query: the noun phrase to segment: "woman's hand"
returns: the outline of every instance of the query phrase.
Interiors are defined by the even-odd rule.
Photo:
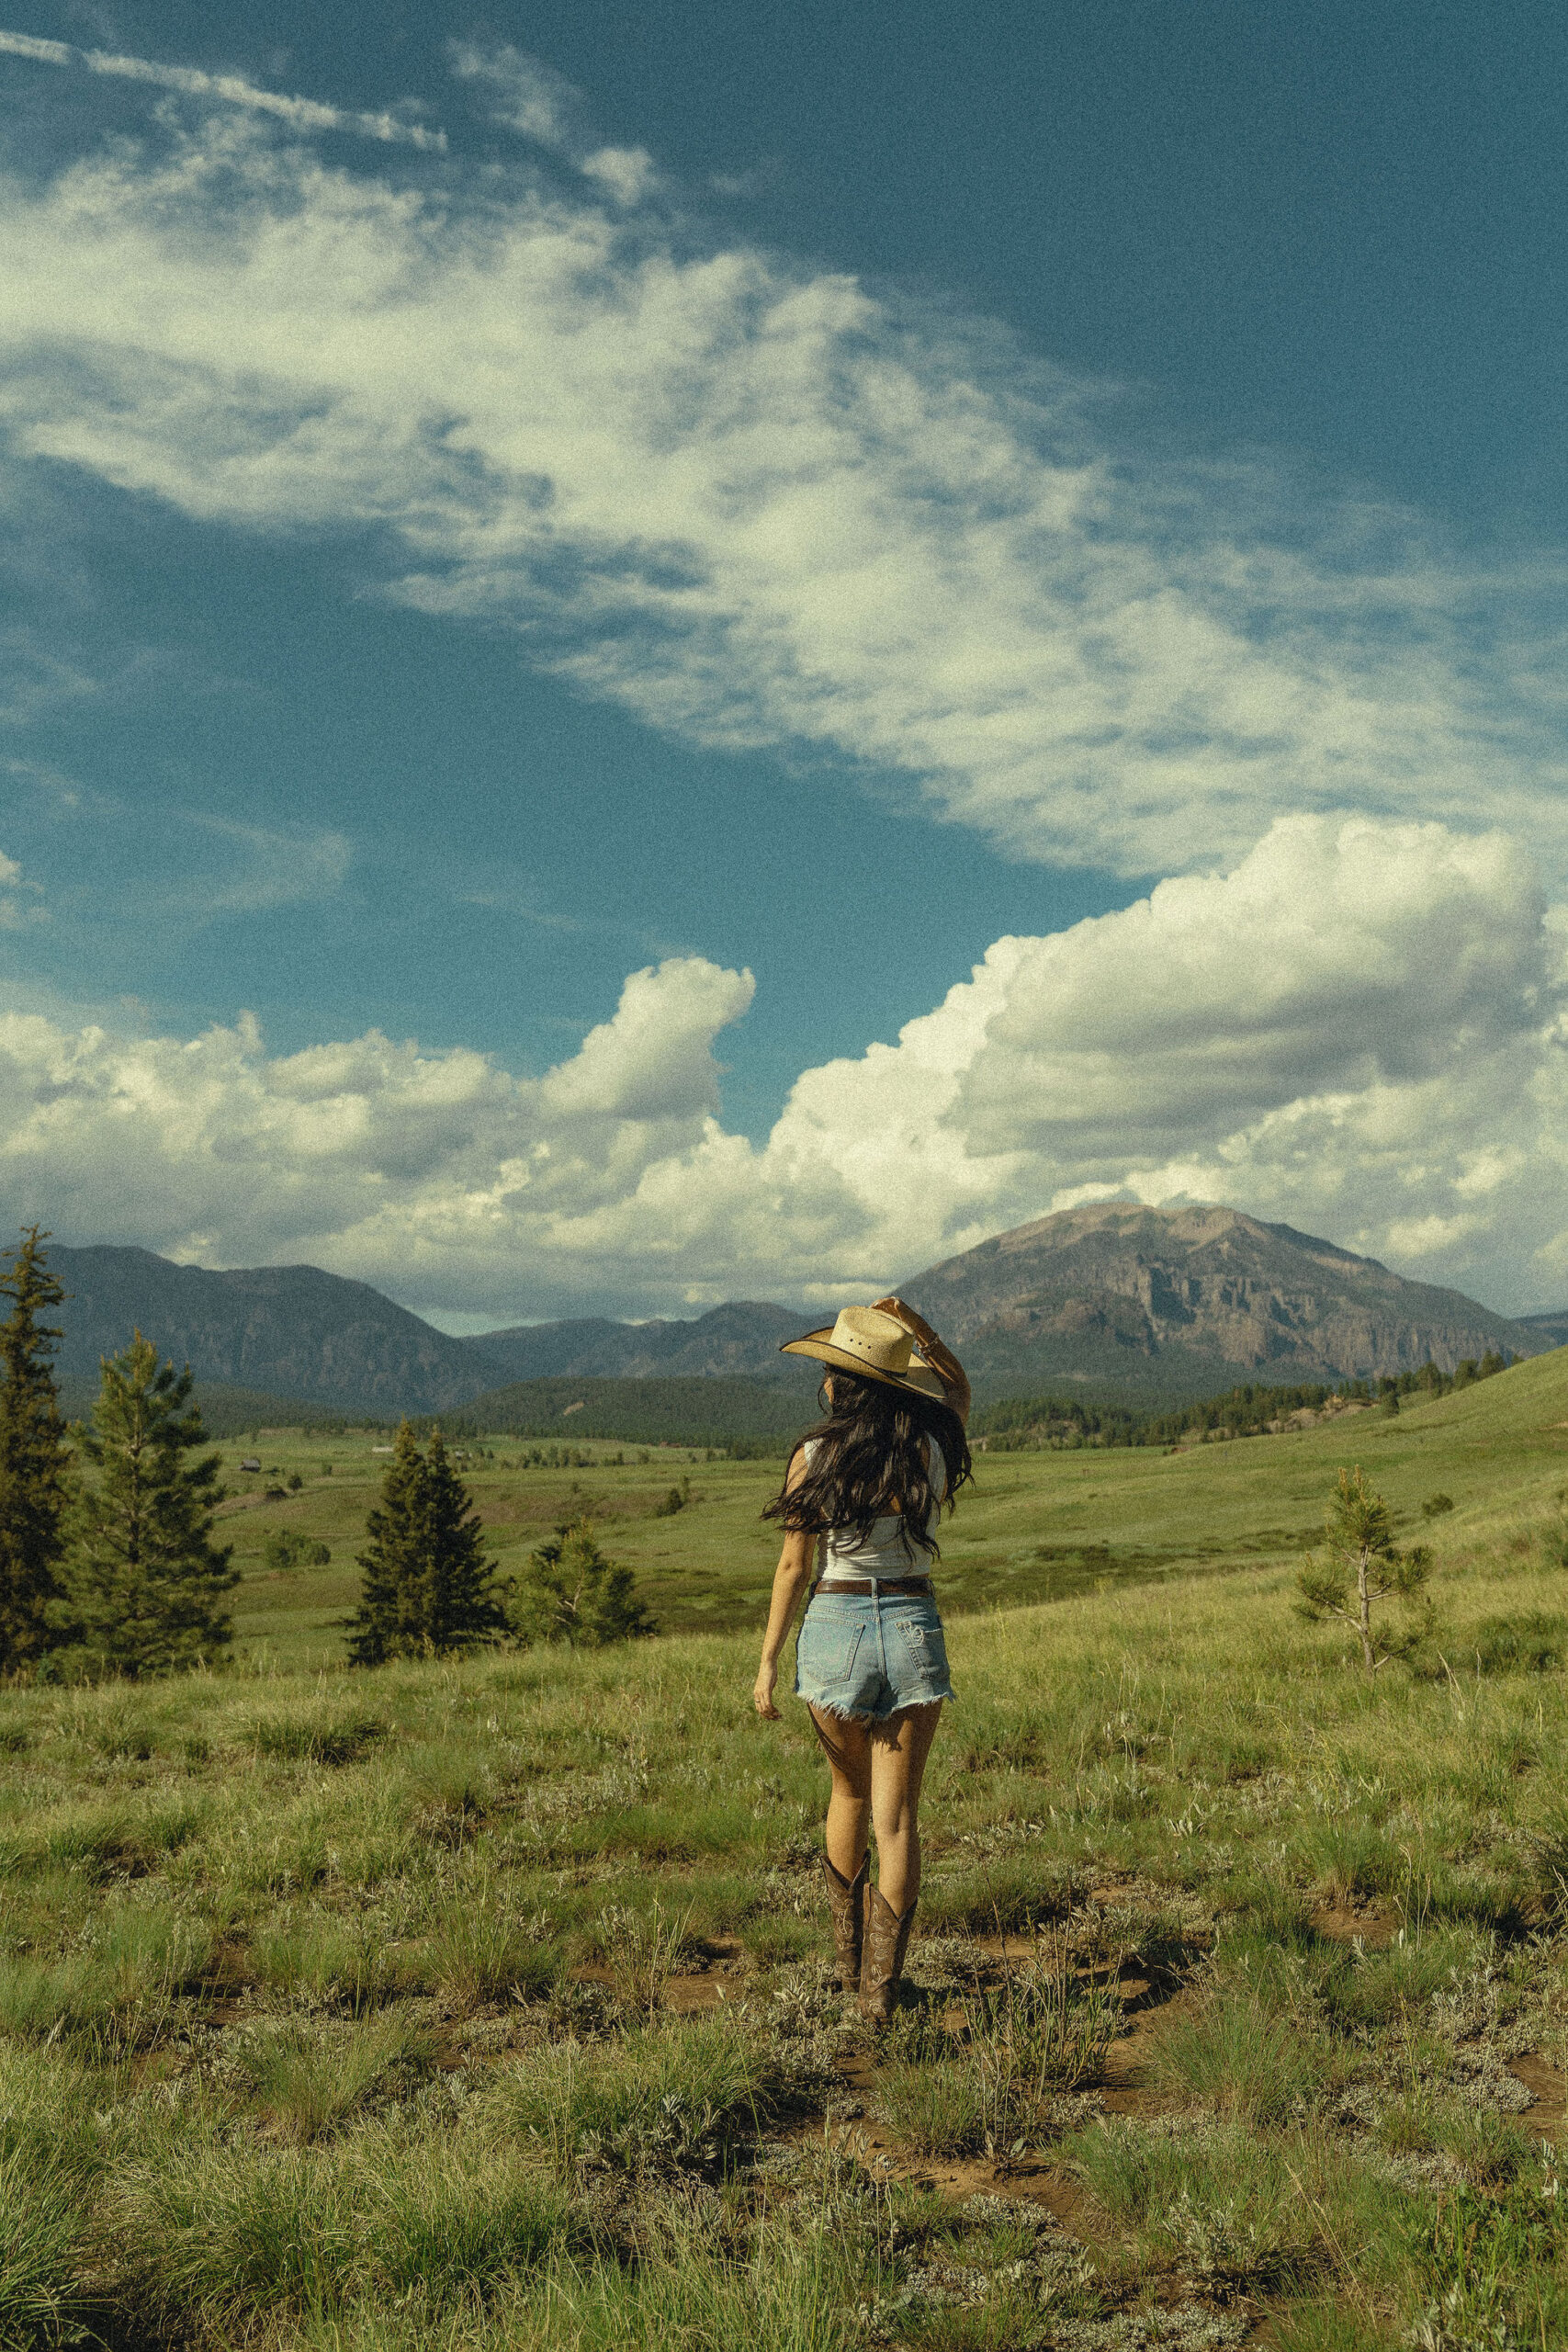
[[[920,1314],[894,1295],[874,1302],[878,1309],[895,1317],[919,1344],[923,1358],[942,1382],[948,1402],[964,1423],[967,1419],[971,1402],[970,1384],[957,1358]]]
[[[762,1721],[781,1720],[773,1700],[778,1658],[784,1648],[800,1596],[810,1577],[818,1544],[815,1534],[793,1529],[785,1534],[774,1577],[769,1616],[753,1695],[754,1711]],[[785,1480],[786,1494],[798,1487],[807,1474],[807,1457],[803,1447],[795,1448]]]
[[[929,1335],[934,1338],[932,1329],[919,1313],[896,1295],[890,1295],[874,1302],[875,1308],[892,1316],[917,1339]]]

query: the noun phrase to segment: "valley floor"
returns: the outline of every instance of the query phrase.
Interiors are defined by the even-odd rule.
[[[1244,1567],[1264,1575],[1300,1559],[1321,1537],[1327,1494],[1340,1464],[1359,1461],[1392,1504],[1403,1542],[1432,1533],[1422,1507],[1446,1495],[1455,1509],[1440,1521],[1446,1552],[1457,1564],[1472,1536],[1484,1548],[1498,1541],[1499,1514],[1549,1510],[1568,1476],[1568,1350],[1397,1416],[1353,1410],[1303,1432],[1219,1444],[976,1455],[975,1483],[942,1532],[941,1602],[950,1616]],[[707,1461],[699,1450],[584,1444],[568,1464],[530,1459],[548,1449],[497,1437],[483,1458],[460,1463],[502,1574],[517,1569],[558,1521],[586,1512],[596,1518],[604,1549],[634,1569],[661,1626],[673,1633],[761,1627],[779,1542],[760,1511],[782,1478],[783,1462]],[[221,1446],[225,1480],[235,1492],[221,1526],[244,1577],[235,1600],[242,1654],[280,1666],[335,1667],[344,1657],[342,1622],[359,1591],[355,1559],[387,1459],[364,1430],[332,1439],[298,1430]],[[267,1569],[265,1541],[282,1528],[327,1544],[330,1567],[281,1577]],[[246,1457],[262,1461],[258,1475],[238,1469]]]

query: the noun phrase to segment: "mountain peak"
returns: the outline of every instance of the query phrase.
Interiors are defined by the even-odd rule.
[[[1077,1381],[1198,1392],[1246,1379],[1286,1384],[1395,1374],[1431,1359],[1445,1368],[1493,1347],[1518,1355],[1539,1350],[1540,1336],[1452,1291],[1404,1281],[1379,1262],[1322,1238],[1218,1204],[1185,1204],[1165,1208],[1111,1200],[1082,1205],[1031,1221],[912,1277],[904,1290],[964,1355],[972,1376],[992,1392]]]

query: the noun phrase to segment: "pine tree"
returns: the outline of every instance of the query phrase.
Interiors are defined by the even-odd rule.
[[[533,1553],[528,1566],[513,1583],[509,1599],[509,1618],[514,1636],[524,1647],[543,1642],[564,1642],[573,1646],[594,1647],[655,1632],[655,1622],[637,1596],[632,1569],[613,1562],[600,1549],[592,1520],[581,1517],[558,1526],[553,1536]]]
[[[398,1430],[392,1461],[384,1481],[380,1504],[367,1519],[367,1548],[358,1557],[364,1576],[360,1605],[350,1623],[350,1655],[355,1664],[375,1665],[392,1657],[450,1653],[495,1637],[506,1623],[494,1586],[496,1563],[483,1557],[481,1523],[448,1457],[439,1430],[433,1434],[427,1457],[421,1454],[413,1429],[405,1421]]]
[[[1370,1680],[1389,1658],[1413,1650],[1422,1630],[1421,1614],[1432,1555],[1424,1544],[1402,1554],[1393,1544],[1392,1515],[1383,1498],[1371,1490],[1360,1467],[1340,1470],[1326,1521],[1326,1557],[1323,1565],[1303,1566],[1297,1577],[1301,1612],[1314,1620],[1334,1615],[1350,1626],[1359,1642],[1364,1669]],[[1393,1595],[1416,1615],[1412,1625],[1401,1638],[1392,1638],[1373,1623],[1373,1609]]]
[[[178,1375],[138,1330],[125,1351],[102,1363],[100,1393],[83,1450],[99,1471],[97,1484],[82,1498],[79,1552],[72,1581],[72,1611],[89,1657],[102,1671],[135,1678],[194,1665],[231,1640],[231,1623],[222,1602],[240,1578],[231,1565],[231,1549],[210,1542],[220,1456],[185,1459],[206,1441],[198,1409],[188,1403],[194,1378],[188,1367]]]
[[[10,1265],[0,1276],[0,1292],[12,1301],[11,1312],[0,1329],[0,1361],[5,1375],[0,1390],[0,1671],[12,1672],[34,1664],[58,1637],[51,1624],[63,1595],[59,1572],[65,1548],[70,1464],[51,1358],[62,1330],[42,1320],[66,1295],[48,1268],[43,1244],[49,1237],[36,1225],[23,1230],[20,1246],[3,1254]]]
[[[492,1638],[505,1627],[504,1612],[494,1587],[497,1563],[483,1556],[481,1523],[468,1491],[448,1459],[440,1430],[434,1430],[426,1461],[426,1508],[430,1549],[427,1591],[427,1626],[432,1647],[440,1652]]]

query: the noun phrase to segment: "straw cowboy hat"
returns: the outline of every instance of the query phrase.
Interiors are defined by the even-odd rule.
[[[890,1385],[938,1399],[945,1397],[945,1385],[919,1353],[909,1331],[891,1315],[876,1307],[850,1306],[840,1310],[836,1322],[783,1345],[780,1351],[816,1358],[830,1367],[840,1368]]]

